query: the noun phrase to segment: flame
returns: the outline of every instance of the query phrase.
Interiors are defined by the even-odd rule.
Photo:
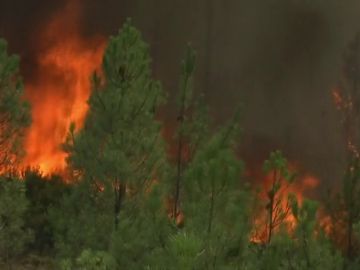
[[[92,38],[82,38],[79,27],[80,6],[78,1],[69,1],[65,9],[55,15],[39,37],[40,45],[43,49],[38,58],[38,70],[39,78],[35,81],[26,85],[26,95],[32,106],[32,125],[27,135],[25,146],[27,154],[23,165],[33,167],[39,167],[40,171],[46,174],[59,170],[63,170],[65,166],[65,159],[66,155],[62,150],[60,145],[64,142],[70,123],[74,122],[77,128],[81,127],[88,108],[87,103],[91,88],[90,79],[91,74],[100,66],[105,43],[103,38],[98,37]]]
[[[309,191],[313,190],[319,185],[319,180],[315,177],[309,174],[307,174],[298,179],[294,183],[290,185],[283,179],[281,180],[282,184],[278,194],[282,199],[280,207],[282,211],[287,214],[282,223],[282,224],[274,228],[274,233],[278,232],[281,226],[285,227],[288,233],[292,234],[297,225],[297,221],[291,210],[291,207],[287,199],[288,195],[293,194],[296,198],[299,206],[301,206],[303,201],[305,197],[304,194]],[[267,226],[269,217],[266,209],[262,206],[257,213],[254,219],[253,224],[253,228],[252,232],[250,236],[250,241],[256,243],[263,243],[267,242],[268,238],[268,226]],[[263,184],[263,191],[259,193],[259,198],[263,201],[268,201],[267,192],[271,186],[273,179],[271,173],[264,177],[262,184]]]

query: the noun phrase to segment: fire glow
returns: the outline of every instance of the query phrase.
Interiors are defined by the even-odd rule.
[[[26,97],[32,105],[32,125],[27,135],[25,146],[27,155],[23,166],[38,167],[41,172],[45,174],[63,170],[66,166],[65,160],[66,154],[61,150],[61,145],[65,140],[70,124],[74,122],[77,128],[81,127],[88,109],[87,102],[91,89],[90,77],[92,73],[100,67],[105,44],[104,37],[86,38],[82,36],[79,28],[80,10],[79,1],[71,1],[64,9],[55,15],[38,37],[42,53],[38,54],[37,71],[38,77],[30,83],[26,83]],[[303,200],[303,192],[313,189],[318,185],[318,180],[310,175],[301,179],[299,183],[279,191],[285,200],[281,207],[285,210],[289,207],[286,202],[286,196],[290,193],[294,193],[300,205]],[[268,217],[264,208],[255,219],[253,224],[254,228],[251,238],[253,242],[266,242],[267,234],[266,221]],[[288,226],[290,232],[296,225],[296,221],[290,210],[285,222]],[[264,190],[268,190],[271,180],[271,176],[266,176],[264,180]],[[182,226],[184,222],[184,216],[181,212],[176,218],[176,223]],[[265,202],[266,194],[260,194],[260,198]]]
[[[293,194],[296,198],[299,205],[301,206],[303,201],[305,198],[304,194],[315,189],[319,185],[319,180],[313,176],[309,175],[305,175],[290,185],[287,184],[286,180],[282,179],[282,186],[278,193],[277,199],[281,198],[281,202],[278,207],[277,211],[286,214],[286,216],[281,224],[274,229],[274,233],[278,232],[281,226],[285,226],[287,232],[291,235],[295,228],[296,228],[297,222],[291,210],[291,207],[287,199],[289,194]],[[269,215],[265,208],[261,208],[257,213],[254,219],[253,224],[253,228],[250,240],[256,243],[266,243],[268,238],[268,223]],[[266,191],[270,190],[271,184],[273,180],[272,172],[264,177],[262,184],[263,185],[262,192],[259,193],[259,198],[264,202],[268,200]]]
[[[38,167],[41,172],[45,174],[64,169],[66,154],[62,151],[61,146],[65,139],[71,122],[75,123],[77,128],[81,127],[88,108],[87,103],[91,88],[90,78],[92,73],[100,66],[104,49],[104,39],[99,37],[91,38],[82,38],[79,27],[80,9],[78,1],[71,1],[63,10],[55,15],[42,33],[39,38],[42,50],[37,60],[38,78],[33,82],[26,84],[26,96],[32,106],[32,125],[27,135],[25,146],[27,155],[25,159],[24,166]]]

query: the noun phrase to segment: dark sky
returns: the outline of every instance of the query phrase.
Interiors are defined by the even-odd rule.
[[[198,91],[203,90],[211,107],[211,112],[219,123],[230,117],[234,107],[241,102],[243,109],[243,126],[242,154],[250,165],[259,162],[274,148],[281,148],[291,160],[297,162],[306,170],[320,177],[323,183],[335,182],[342,174],[344,158],[344,145],[342,141],[338,116],[333,106],[330,93],[340,75],[342,53],[346,45],[360,28],[360,0],[206,0],[83,0],[83,13],[82,28],[84,36],[102,35],[106,36],[116,33],[127,16],[132,18],[144,35],[151,48],[155,76],[163,81],[164,87],[170,94],[170,102],[173,102],[177,86],[180,60],[186,43],[190,41],[198,51],[198,67],[195,84]],[[66,1],[30,0],[0,0],[0,35],[6,38],[12,51],[20,54],[22,58],[22,72],[26,80],[32,79],[37,51],[35,37],[52,15],[64,5]],[[166,120],[170,122],[174,115],[172,111]]]

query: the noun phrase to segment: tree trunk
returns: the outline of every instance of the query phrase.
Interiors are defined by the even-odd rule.
[[[173,214],[173,218],[175,222],[178,214],[178,208],[180,197],[180,189],[182,176],[183,158],[183,139],[184,141],[183,134],[183,128],[185,116],[186,102],[186,97],[189,78],[189,74],[185,74],[184,83],[182,91],[181,103],[179,113],[177,120],[179,123],[179,127],[178,125],[179,131],[178,145],[177,154],[177,171],[175,187],[174,203]]]
[[[274,216],[273,218],[274,212],[273,214],[274,209],[275,191],[275,186],[277,174],[275,169],[273,177],[273,181],[271,191],[271,193],[269,197],[270,200],[269,205],[269,211],[268,236],[268,241],[266,242],[270,243],[272,236],[273,228],[273,224]]]
[[[115,198],[114,207],[115,225],[115,229],[117,229],[118,228],[120,211],[121,211],[122,204],[126,194],[126,185],[123,183],[121,183],[117,182],[115,188],[114,186]]]
[[[209,210],[208,227],[208,237],[210,237],[210,235],[212,228],[212,224],[214,216],[214,212],[215,196],[214,180],[212,178],[211,185],[212,183],[211,187],[210,204]]]

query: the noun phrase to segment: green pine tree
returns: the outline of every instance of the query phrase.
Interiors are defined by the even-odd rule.
[[[157,119],[157,108],[165,100],[160,84],[151,78],[150,63],[148,48],[137,29],[128,20],[117,35],[110,38],[103,60],[103,73],[101,77],[93,76],[93,90],[89,100],[89,110],[83,128],[77,133],[72,125],[64,148],[69,153],[68,162],[74,172],[74,179],[79,182],[73,188],[73,193],[64,200],[62,209],[55,211],[53,222],[58,234],[57,241],[60,253],[64,253],[63,257],[77,258],[83,250],[90,249],[97,252],[109,251],[122,269],[139,269],[151,261],[151,252],[157,252],[167,237],[168,220],[163,203],[165,199],[162,183],[167,163],[165,157],[164,144],[160,131],[160,125]]]
[[[288,167],[288,163],[286,159],[280,151],[275,151],[270,154],[269,159],[264,162],[264,173],[272,175],[271,180],[271,184],[267,192],[267,196],[268,202],[266,206],[266,210],[268,215],[268,220],[266,224],[267,230],[267,243],[270,243],[275,229],[282,225],[286,219],[291,213],[291,207],[290,203],[289,198],[284,197],[285,192],[295,179],[295,173],[290,171]]]
[[[150,61],[148,53],[148,46],[143,42],[140,34],[128,20],[120,31],[118,35],[111,38],[105,52],[103,63],[103,81],[95,75],[93,79],[93,90],[89,100],[89,111],[85,121],[84,128],[77,133],[71,129],[65,149],[69,152],[68,162],[79,175],[101,189],[111,189],[113,193],[114,215],[115,226],[119,221],[119,215],[126,200],[126,196],[135,197],[142,194],[150,187],[160,168],[165,163],[163,142],[160,132],[160,124],[155,120],[157,109],[164,98],[159,82],[151,80]]]
[[[249,194],[245,189],[241,189],[241,174],[244,166],[234,152],[238,130],[238,117],[235,117],[229,124],[214,135],[196,151],[195,155],[186,171],[183,201],[186,222],[183,230],[188,233],[188,237],[182,239],[181,244],[193,249],[195,244],[202,249],[191,252],[193,261],[191,269],[237,269],[242,264],[249,235],[249,198]]]
[[[180,193],[182,184],[183,172],[185,166],[186,160],[185,154],[186,144],[186,134],[185,129],[188,119],[187,115],[191,104],[192,98],[192,84],[193,74],[195,66],[195,62],[196,58],[195,52],[189,45],[186,51],[185,58],[182,63],[180,91],[180,96],[178,102],[179,111],[177,118],[178,122],[177,137],[176,169],[175,185],[173,199],[173,207],[172,216],[175,222],[179,215]]]

